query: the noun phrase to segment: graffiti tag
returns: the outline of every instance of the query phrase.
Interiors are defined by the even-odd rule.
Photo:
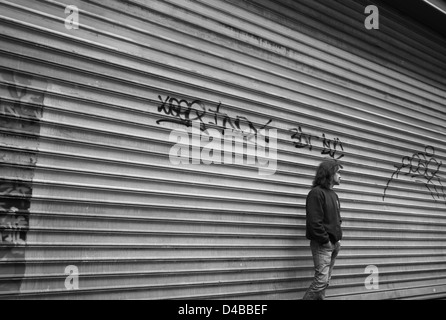
[[[325,134],[322,134],[322,137],[317,137],[310,134],[304,133],[301,126],[297,128],[290,129],[291,134],[291,138],[295,147],[300,149],[307,148],[311,151],[313,150],[313,140],[321,141],[322,147],[321,155],[327,155],[336,160],[340,160],[345,156],[343,152],[344,150],[343,144],[339,138],[331,139],[327,138]]]
[[[400,165],[395,165],[396,170],[388,181],[384,191],[383,202],[386,198],[386,194],[393,180],[398,179],[400,174],[411,177],[417,182],[424,184],[431,194],[432,198],[436,201],[443,199],[446,204],[446,195],[442,181],[439,173],[443,163],[435,158],[435,148],[431,146],[426,146],[425,151],[416,153],[411,156],[407,156],[403,157]]]
[[[158,96],[161,104],[158,107],[158,112],[166,115],[167,117],[157,121],[157,125],[166,122],[179,124],[190,128],[195,120],[200,123],[200,129],[204,132],[211,128],[217,128],[223,132],[226,130],[230,130],[243,136],[250,140],[254,138],[272,122],[270,119],[265,125],[257,125],[255,124],[247,118],[242,116],[231,117],[227,114],[222,112],[222,104],[220,101],[215,110],[208,107],[200,100],[189,101],[182,99],[173,98],[169,96],[164,98],[162,96]]]

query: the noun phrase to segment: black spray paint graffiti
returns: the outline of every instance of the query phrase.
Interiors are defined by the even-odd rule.
[[[12,157],[10,152],[0,142],[0,162],[3,167],[27,164],[28,168],[21,170],[16,167],[14,171],[16,176],[0,177],[0,261],[10,262],[1,266],[2,273],[9,275],[15,280],[0,283],[0,293],[15,293],[20,292],[21,283],[26,270],[25,255],[30,218],[30,206],[32,195],[32,188],[33,168],[36,164],[37,154],[15,152]],[[0,70],[0,76],[3,81],[1,85],[0,108],[0,135],[6,139],[14,137],[7,147],[17,149],[37,150],[38,140],[40,132],[40,121],[43,111],[44,93],[31,90],[33,83],[33,78],[29,76],[7,71]]]
[[[29,201],[25,200],[18,200],[11,198],[9,200],[0,202],[0,245],[13,248],[13,247],[26,245],[26,237],[29,227]],[[28,187],[22,184],[14,186],[4,183],[0,185],[0,194],[4,200],[8,196],[18,192],[29,191],[27,197],[31,198],[31,189]],[[7,250],[0,250],[0,260],[7,254]]]
[[[416,153],[411,156],[406,156],[402,158],[402,163],[394,168],[398,169],[393,173],[386,186],[384,191],[383,202],[386,198],[386,194],[393,180],[398,179],[400,174],[413,178],[416,182],[424,184],[431,194],[432,198],[436,201],[446,201],[446,195],[441,176],[439,174],[441,168],[443,163],[435,158],[435,148],[431,146],[426,146],[425,152]]]
[[[206,107],[206,106],[201,100],[195,100],[191,102],[183,99],[181,100],[175,98],[158,96],[161,103],[158,107],[158,112],[163,113],[169,117],[157,121],[157,125],[165,122],[174,123],[186,126],[187,127],[191,127],[193,121],[200,121],[200,128],[203,132],[212,127],[219,129],[223,131],[228,129],[236,132],[246,137],[248,141],[255,137],[273,121],[269,120],[265,125],[257,126],[247,118],[242,116],[237,116],[233,118],[221,111],[222,107],[222,103],[219,103],[215,110]]]
[[[325,134],[322,134],[322,137],[318,137],[307,134],[303,132],[302,127],[298,127],[290,130],[292,134],[291,138],[296,148],[302,149],[303,148],[308,148],[311,152],[313,149],[313,141],[317,140],[322,142],[322,155],[327,155],[334,159],[338,160],[342,159],[345,155],[343,153],[344,150],[343,145],[339,138],[336,138],[332,140],[327,138]]]
[[[270,119],[265,125],[257,126],[245,117],[237,116],[233,118],[221,111],[222,105],[220,102],[215,110],[206,107],[204,103],[200,100],[188,101],[183,99],[181,100],[175,98],[158,96],[161,104],[158,107],[158,112],[169,116],[157,121],[157,125],[166,122],[179,124],[187,127],[191,127],[193,121],[199,121],[201,130],[205,131],[210,127],[216,127],[222,130],[230,129],[248,138],[249,140],[258,135],[260,131],[264,129],[273,122]],[[344,150],[343,145],[339,138],[331,139],[327,138],[325,134],[320,137],[314,137],[308,134],[303,133],[302,128],[290,130],[292,134],[291,138],[294,142],[296,148],[308,148],[313,151],[313,141],[317,140],[321,141],[322,147],[321,155],[327,155],[334,159],[339,160],[345,156],[343,152]]]

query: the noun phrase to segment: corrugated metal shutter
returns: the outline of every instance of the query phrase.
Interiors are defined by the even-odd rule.
[[[317,165],[325,156],[339,159],[344,163],[343,184],[337,191],[341,199],[345,237],[328,298],[414,298],[446,295],[446,183],[445,166],[446,40],[389,9],[383,3],[364,1],[161,0],[104,1],[0,0],[1,45],[1,201],[0,298],[159,299],[186,298],[293,299],[302,297],[313,276],[312,260],[305,234],[305,200]],[[174,143],[168,138],[173,130],[186,129],[190,118],[202,119],[204,127],[237,128],[252,134],[264,127],[278,130],[276,174],[260,176],[258,164],[175,166],[168,157]],[[373,3],[380,9],[380,30],[366,30],[364,8]],[[79,8],[80,29],[66,29],[67,4]],[[366,288],[369,266],[378,267],[380,288]]]

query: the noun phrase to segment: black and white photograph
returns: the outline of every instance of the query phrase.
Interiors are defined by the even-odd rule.
[[[176,301],[163,305],[165,318],[277,318],[277,301],[293,308],[308,305],[308,300],[446,300],[446,0],[0,0],[0,300],[101,300]]]

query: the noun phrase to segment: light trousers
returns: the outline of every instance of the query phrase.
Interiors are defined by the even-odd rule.
[[[325,300],[325,292],[330,283],[335,262],[340,250],[341,244],[340,242],[333,244],[330,242],[327,244],[321,245],[316,241],[312,240],[310,244],[312,253],[315,270],[314,278],[303,299],[304,300]]]

